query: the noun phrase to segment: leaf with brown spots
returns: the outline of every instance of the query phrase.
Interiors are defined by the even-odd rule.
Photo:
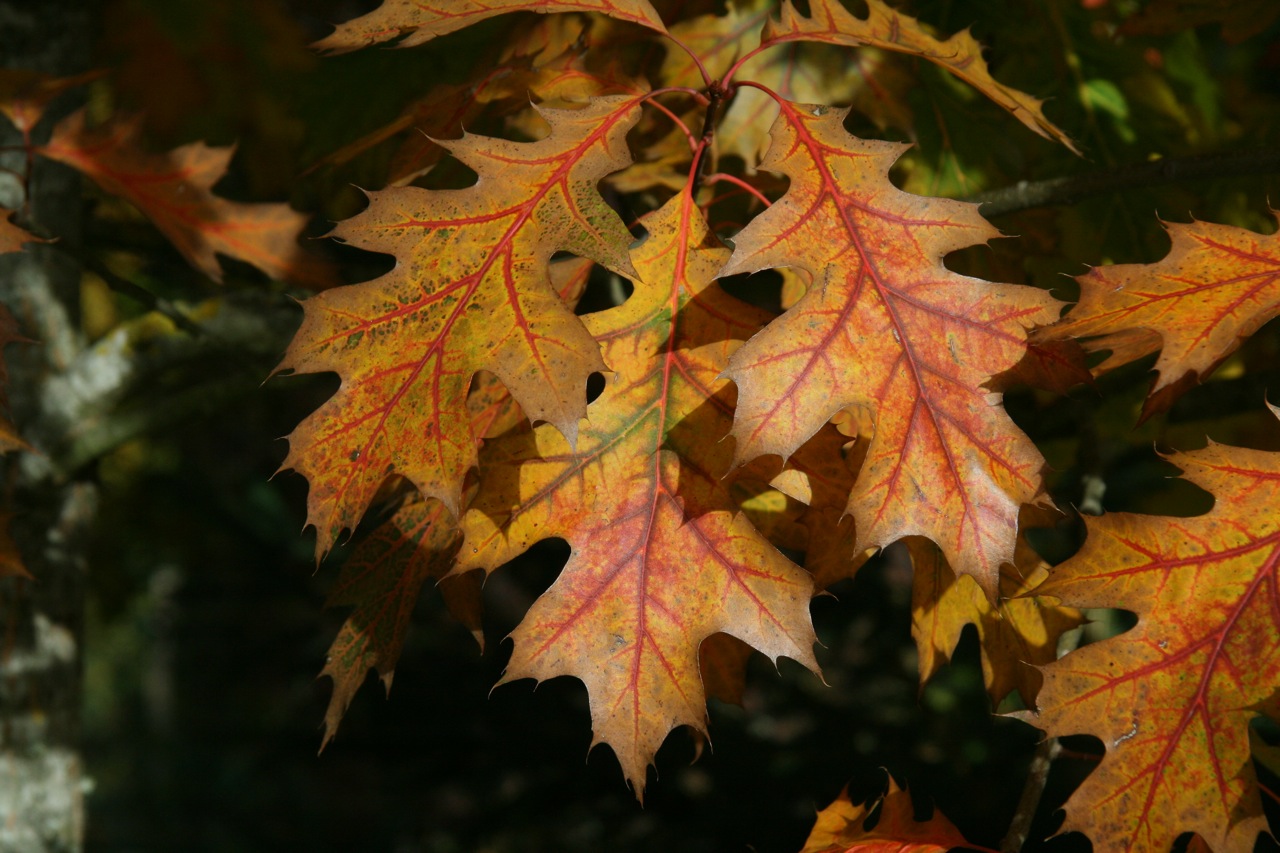
[[[882,546],[912,534],[933,539],[959,573],[972,575],[991,601],[997,599],[1000,563],[1013,561],[1020,506],[1043,500],[1040,452],[1009,418],[989,383],[1024,358],[1028,328],[1056,320],[1058,303],[1040,289],[991,283],[950,272],[941,261],[947,253],[997,236],[972,204],[906,195],[888,182],[887,173],[903,146],[855,139],[842,128],[845,111],[783,101],[763,168],[783,173],[792,181],[786,194],[740,232],[724,275],[788,266],[801,268],[813,283],[799,302],[734,354],[726,372],[741,389],[733,429],[740,463],[768,453],[787,459],[840,410],[853,406],[869,411],[874,424],[866,459],[846,506],[856,525],[858,550]]]
[[[1128,264],[1097,267],[1080,277],[1081,299],[1059,323],[1041,331],[1038,336],[1051,340],[1079,338],[1087,351],[1111,353],[1093,372],[1102,373],[1158,350],[1157,375],[1142,412],[1142,420],[1168,407],[1179,395],[1207,377],[1251,335],[1280,313],[1280,233],[1264,235],[1239,227],[1204,222],[1166,224],[1172,243],[1168,256],[1155,264]]]
[[[338,225],[333,234],[359,247],[397,255],[397,267],[375,281],[326,291],[304,303],[305,318],[280,367],[300,372],[335,371],[343,378],[341,389],[293,432],[285,465],[310,479],[309,522],[317,528],[317,554],[327,553],[343,530],[353,530],[384,480],[395,473],[407,478],[424,496],[438,498],[455,516],[459,513],[464,476],[476,462],[475,440],[466,401],[473,375],[483,369],[497,376],[532,420],[553,423],[572,443],[586,409],[585,387],[589,374],[606,369],[595,341],[562,301],[548,275],[552,254],[563,250],[623,273],[633,273],[628,254],[631,234],[598,193],[598,180],[630,162],[623,137],[639,115],[634,97],[612,96],[575,111],[546,110],[553,132],[538,142],[520,143],[469,135],[445,145],[478,174],[477,184],[462,190],[434,191],[409,186],[373,193],[368,210]]]
[[[1106,752],[1098,766],[1067,802],[1064,830],[1086,832],[1095,851],[1168,850],[1180,833],[1197,832],[1216,851],[1250,850],[1266,824],[1250,752],[1250,721],[1280,715],[1276,689],[1280,674],[1280,454],[1214,444],[1170,457],[1185,479],[1215,494],[1212,511],[1191,519],[1118,513],[1087,520],[1088,538],[1079,553],[1058,567],[1037,593],[1082,608],[1119,608],[1137,613],[1138,622],[1129,632],[1088,646],[1044,667],[1037,712],[1024,718],[1054,736],[1089,734],[1101,739]]]
[[[584,317],[612,372],[604,392],[591,405],[574,450],[559,431],[546,426],[518,429],[486,444],[481,458],[479,490],[461,524],[465,535],[457,570],[494,569],[545,537],[566,538],[574,552],[555,583],[537,600],[511,636],[515,647],[503,681],[573,675],[586,683],[596,741],[611,745],[638,796],[643,796],[648,764],[669,732],[681,724],[706,733],[705,695],[699,668],[699,645],[718,632],[728,633],[774,659],[785,655],[816,669],[808,608],[813,586],[808,575],[781,555],[740,513],[723,478],[732,460],[732,444],[721,440],[729,428],[734,388],[720,376],[729,355],[768,315],[726,295],[711,279],[729,254],[709,234],[687,191],[643,221],[649,236],[633,253],[637,291],[620,307]]]

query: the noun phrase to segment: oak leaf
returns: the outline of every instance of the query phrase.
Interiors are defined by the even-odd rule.
[[[706,733],[705,695],[699,672],[699,646],[718,631],[737,637],[774,659],[785,654],[816,670],[808,606],[813,587],[808,575],[781,555],[739,512],[723,479],[731,464],[731,446],[720,440],[729,429],[734,389],[720,375],[729,353],[769,315],[728,296],[711,279],[729,253],[714,242],[687,190],[643,221],[649,236],[634,252],[636,291],[621,307],[585,317],[613,372],[573,450],[559,432],[546,426],[520,429],[485,444],[477,496],[462,521],[464,536],[457,571],[496,568],[542,538],[558,536],[568,540],[573,553],[557,580],[534,604],[511,636],[515,647],[503,681],[573,675],[586,683],[596,743],[607,742],[617,754],[626,778],[642,798],[648,765],[668,733],[679,724]]]
[[[339,391],[294,430],[285,464],[309,478],[309,523],[317,528],[317,554],[327,553],[343,530],[353,530],[382,482],[393,473],[406,477],[425,496],[440,499],[454,516],[459,514],[463,479],[477,459],[466,399],[474,374],[483,369],[496,375],[532,420],[551,422],[573,442],[586,407],[585,388],[589,374],[606,369],[595,340],[562,302],[547,273],[552,254],[564,250],[622,273],[633,272],[627,251],[633,237],[599,194],[597,181],[630,162],[624,139],[639,112],[634,98],[615,96],[596,100],[583,110],[545,110],[553,132],[538,142],[520,143],[471,135],[442,144],[479,175],[476,184],[463,190],[433,191],[407,186],[372,194],[369,209],[337,226],[334,235],[362,248],[396,254],[397,267],[372,282],[325,291],[304,303],[304,320],[280,367],[298,372],[336,371],[343,379]]]
[[[309,217],[284,204],[232,202],[214,195],[211,188],[223,177],[233,153],[233,148],[211,148],[201,143],[191,143],[167,153],[152,153],[141,148],[139,121],[122,118],[94,128],[85,127],[85,113],[82,109],[58,123],[48,144],[37,149],[39,154],[77,169],[105,191],[125,199],[146,215],[192,265],[217,282],[223,280],[217,253],[251,263],[273,278],[316,287],[332,284],[332,273],[320,262],[306,254],[297,241]]]
[[[440,36],[466,28],[482,20],[502,14],[522,11],[542,13],[595,12],[665,33],[663,22],[647,0],[430,0],[385,0],[375,11],[338,25],[332,34],[313,44],[315,49],[334,54],[348,52],[403,36],[396,46],[405,47],[420,45]]]
[[[1058,303],[1038,289],[985,282],[948,271],[941,260],[948,253],[998,236],[972,204],[907,195],[888,182],[887,171],[904,146],[853,138],[841,127],[846,111],[783,102],[763,168],[783,173],[792,181],[786,194],[737,234],[735,251],[721,276],[776,267],[800,267],[814,283],[799,302],[734,354],[726,372],[741,389],[733,425],[739,463],[767,453],[788,458],[838,411],[854,405],[874,413],[874,434],[847,508],[856,523],[858,550],[882,546],[909,535],[923,535],[938,543],[956,572],[973,575],[990,600],[997,599],[1000,563],[1013,560],[1019,507],[1042,499],[1041,455],[1003,411],[1000,394],[983,387],[1023,359],[1028,328],[1056,320]]]
[[[937,812],[927,821],[916,821],[912,801],[908,792],[899,788],[890,775],[887,791],[873,803],[854,805],[849,798],[847,791],[820,813],[801,853],[851,853],[856,850],[871,853],[943,853],[957,847],[969,847],[966,839],[945,816]],[[866,828],[877,806],[879,810],[873,828]]]
[[[1042,668],[1044,679],[1036,712],[1023,717],[1052,736],[1090,734],[1102,740],[1106,755],[1068,801],[1064,831],[1086,832],[1098,853],[1126,850],[1167,850],[1182,832],[1197,832],[1216,851],[1252,850],[1259,832],[1267,828],[1250,753],[1250,722],[1257,716],[1280,717],[1276,688],[1280,681],[1280,527],[1280,454],[1214,444],[1170,457],[1186,480],[1215,494],[1212,511],[1192,519],[1117,513],[1086,521],[1089,536],[1080,552],[1058,567],[1038,592],[1081,608],[1121,608],[1138,614],[1136,627],[1121,635],[1086,647]]]
[[[869,16],[860,19],[836,0],[810,0],[810,17],[804,17],[790,0],[784,0],[778,20],[770,20],[765,27],[762,44],[782,44],[793,41],[810,41],[849,46],[869,46],[919,57],[935,64],[971,85],[1039,135],[1059,142],[1079,154],[1068,136],[1043,114],[1042,101],[996,81],[982,56],[981,46],[966,29],[942,41],[929,34],[919,21],[895,10],[881,0],[865,0]]]
[[[1196,221],[1190,224],[1166,223],[1172,245],[1167,256],[1155,264],[1128,264],[1097,267],[1077,279],[1082,287],[1080,299],[1062,321],[1041,331],[1038,336],[1048,339],[1081,338],[1086,351],[1111,351],[1107,359],[1095,367],[1095,373],[1105,372],[1158,349],[1157,375],[1142,412],[1143,420],[1167,407],[1178,395],[1206,377],[1239,347],[1240,343],[1280,313],[1280,233],[1264,235],[1239,227]]]
[[[933,544],[917,538],[907,540],[914,569],[912,591],[912,632],[918,652],[921,687],[950,660],[966,625],[974,624],[979,638],[983,678],[993,707],[997,707],[1015,689],[1029,707],[1033,704],[1042,679],[1036,667],[1056,660],[1058,643],[1062,634],[1084,623],[1079,609],[1059,605],[1038,595],[1038,588],[1050,576],[1047,566],[1020,536],[1014,563],[1002,565],[1000,583],[1001,598],[994,606],[968,576],[956,577]]]

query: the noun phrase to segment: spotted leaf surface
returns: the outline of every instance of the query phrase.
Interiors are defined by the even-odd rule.
[[[633,272],[627,251],[633,238],[596,189],[600,178],[630,162],[623,138],[639,114],[633,98],[601,98],[582,110],[545,110],[553,131],[539,142],[519,143],[472,135],[446,144],[452,153],[479,174],[476,185],[463,190],[431,191],[413,187],[394,188],[372,195],[369,209],[335,228],[335,236],[366,249],[394,254],[398,264],[390,273],[371,282],[326,291],[304,303],[305,318],[280,367],[300,372],[336,371],[343,378],[340,390],[293,432],[286,464],[310,479],[309,520],[318,530],[318,553],[327,552],[343,529],[354,529],[377,489],[392,473],[406,477],[426,496],[440,499],[455,516],[460,507],[463,478],[476,460],[475,438],[466,402],[473,375],[484,369],[496,375],[531,419],[553,423],[572,443],[586,409],[586,381],[590,373],[606,369],[596,342],[563,302],[547,271],[553,253],[565,251],[623,273]]]
[[[854,405],[872,413],[874,433],[847,507],[856,522],[858,549],[882,546],[907,535],[922,535],[936,542],[957,572],[972,575],[991,600],[997,598],[1000,563],[1013,561],[1019,507],[1041,498],[1041,455],[1004,412],[999,394],[987,388],[994,377],[1019,363],[1027,349],[1027,328],[1056,319],[1057,302],[1037,289],[988,282],[952,273],[941,262],[945,254],[997,236],[972,204],[909,195],[894,188],[885,175],[903,146],[855,139],[842,128],[845,111],[783,101],[763,168],[783,173],[792,181],[786,194],[739,233],[734,254],[721,275],[797,266],[814,282],[799,302],[733,355],[726,372],[741,389],[733,427],[739,462],[772,453],[787,459],[837,412]]]
[[[554,584],[537,600],[511,636],[515,646],[504,680],[574,675],[587,685],[596,743],[609,743],[638,795],[643,795],[647,766],[669,732],[679,724],[706,732],[705,693],[699,673],[699,645],[717,631],[732,635],[772,658],[785,655],[816,669],[808,604],[814,586],[808,574],[782,556],[738,511],[723,478],[732,460],[731,442],[721,440],[729,430],[734,388],[720,376],[729,353],[769,315],[727,296],[711,279],[729,253],[714,241],[686,191],[643,222],[649,235],[633,256],[638,279],[635,293],[620,307],[585,317],[611,371],[606,389],[592,405],[574,450],[559,431],[544,426],[513,431],[485,445],[478,493],[465,517],[458,571],[496,568],[542,538],[557,536],[568,540],[573,554]]]

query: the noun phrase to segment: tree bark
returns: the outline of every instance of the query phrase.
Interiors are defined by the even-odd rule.
[[[92,482],[60,469],[38,449],[56,444],[49,413],[60,405],[47,382],[65,371],[83,347],[78,318],[80,269],[49,247],[31,246],[24,252],[0,257],[0,297],[33,343],[9,346],[4,354],[9,370],[8,394],[15,423],[37,453],[18,452],[5,458],[0,504],[15,514],[9,528],[31,578],[0,578],[0,615],[4,628],[0,659],[0,852],[77,851],[83,847],[85,778],[79,748],[83,620],[86,585],[88,533],[95,515],[96,489]],[[89,18],[93,4],[82,0],[0,1],[0,53],[6,66],[64,76],[84,70],[89,54]],[[0,164],[17,173],[0,175],[0,204],[14,210],[26,204],[31,224],[73,246],[78,242],[81,206],[79,180],[69,170],[50,163],[36,163],[29,187],[21,185],[27,159],[19,152],[9,152]],[[3,144],[21,143],[21,137],[10,126],[3,130]]]

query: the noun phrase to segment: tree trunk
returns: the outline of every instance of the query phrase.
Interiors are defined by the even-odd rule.
[[[95,515],[96,487],[73,472],[58,470],[50,455],[20,452],[4,458],[5,476],[0,505],[14,514],[9,528],[31,578],[0,578],[0,614],[5,630],[0,656],[0,853],[80,850],[83,844],[85,779],[79,749],[83,619],[88,533]],[[56,414],[61,402],[50,381],[66,371],[83,347],[78,318],[80,270],[59,247],[30,246],[23,253],[0,256],[0,297],[32,343],[11,346],[3,353],[9,366],[8,392],[14,418],[24,438],[37,449],[57,446],[62,425]],[[93,4],[82,0],[0,1],[0,51],[6,66],[63,76],[84,70],[89,56],[88,22]],[[0,205],[15,210],[27,202],[31,227],[57,236],[64,247],[78,244],[81,204],[78,177],[53,163],[36,163],[29,188],[21,186],[26,158],[20,153],[4,153],[1,164],[17,173],[0,175]],[[5,145],[22,141],[10,126],[3,131]]]

